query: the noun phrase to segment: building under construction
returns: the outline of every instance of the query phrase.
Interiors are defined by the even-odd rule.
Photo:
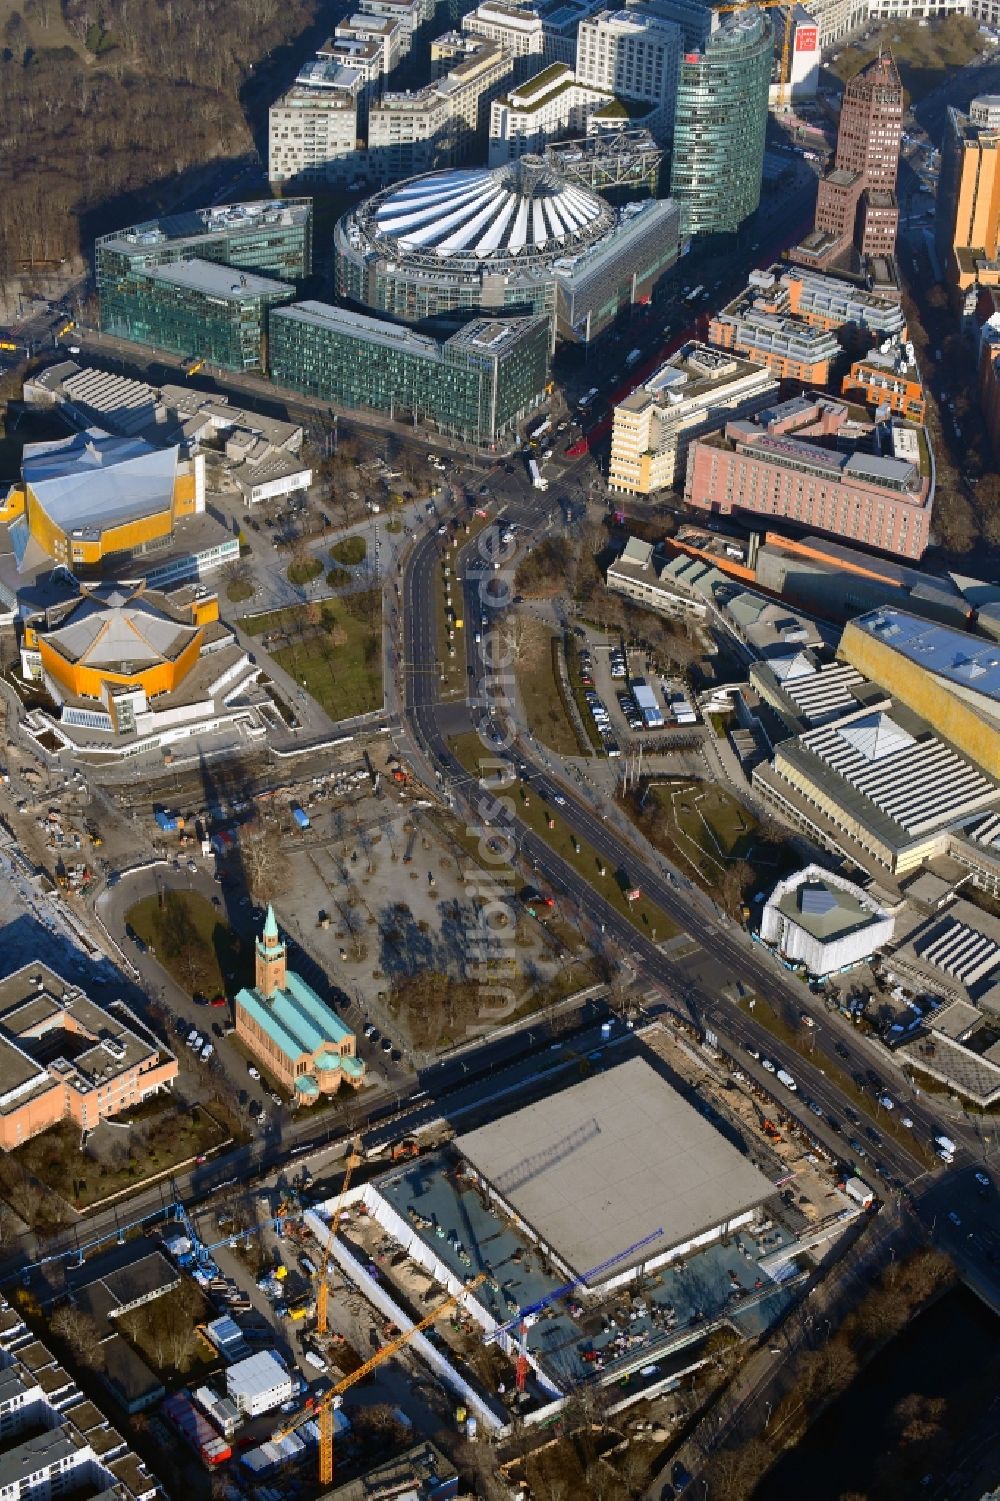
[[[547,145],[543,153],[545,161],[567,180],[597,192],[613,203],[622,204],[657,195],[664,152],[647,128],[635,127],[612,132],[607,131]]]
[[[528,1412],[561,1400],[579,1381],[626,1382],[635,1397],[698,1360],[697,1349],[713,1327],[723,1320],[754,1334],[784,1306],[785,1280],[795,1273],[796,1236],[776,1217],[776,1185],[643,1059],[634,1057],[532,1103],[418,1158],[397,1162],[387,1173],[348,1193],[333,1255],[339,1270],[398,1327],[407,1327],[408,1313],[463,1289],[464,1343],[447,1355],[427,1341],[412,1344],[490,1432],[506,1427],[511,1402]],[[477,1385],[476,1348],[492,1350],[499,1365],[492,1387]],[[320,1241],[328,1238],[323,1212],[308,1211],[305,1224]]]

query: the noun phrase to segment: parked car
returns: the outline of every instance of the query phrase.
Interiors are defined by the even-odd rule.
[[[261,1076],[259,1070],[253,1065],[248,1063],[247,1068],[249,1077],[255,1080],[259,1080]]]

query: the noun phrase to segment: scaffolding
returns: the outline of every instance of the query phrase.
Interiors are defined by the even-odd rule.
[[[647,129],[636,126],[546,145],[544,152],[544,160],[563,177],[612,199],[616,196],[631,201],[644,196],[656,197],[664,152]]]

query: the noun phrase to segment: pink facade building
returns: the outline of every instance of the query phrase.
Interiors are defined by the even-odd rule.
[[[805,395],[760,412],[754,419],[730,421],[723,430],[695,441],[689,448],[685,500],[691,506],[718,514],[747,513],[788,522],[848,543],[856,543],[909,559],[919,559],[928,545],[933,495],[924,435],[915,427],[895,422],[889,430],[890,443],[876,452],[873,425],[844,403],[816,395]]]

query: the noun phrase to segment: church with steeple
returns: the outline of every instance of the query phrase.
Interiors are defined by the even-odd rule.
[[[262,931],[255,941],[255,984],[241,990],[234,999],[235,1033],[271,1081],[297,1105],[309,1105],[321,1096],[335,1093],[343,1082],[359,1089],[365,1074],[365,1063],[357,1057],[355,1035],[301,976],[287,966],[287,947],[279,932],[273,907],[269,904]]]

